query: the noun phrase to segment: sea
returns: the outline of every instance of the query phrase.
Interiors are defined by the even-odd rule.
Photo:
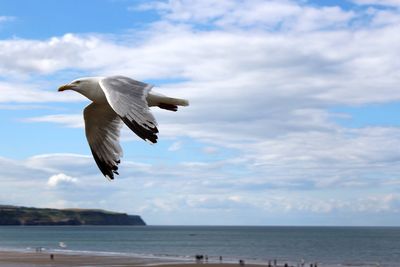
[[[300,262],[304,261],[304,266],[317,263],[317,266],[331,267],[352,266],[368,267],[373,266],[400,266],[400,227],[303,227],[243,226],[0,226],[0,250],[34,251],[39,248],[48,251],[64,253],[104,255],[121,255],[137,257],[152,258],[186,262],[194,260],[195,255],[207,255],[208,262],[237,262],[241,260],[247,263],[267,264],[276,260],[279,265],[286,263],[293,266],[301,266]]]

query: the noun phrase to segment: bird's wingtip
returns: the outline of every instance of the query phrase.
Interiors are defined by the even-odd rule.
[[[109,182],[110,180],[110,182],[114,180],[114,177],[113,176],[109,176],[107,173],[105,176],[106,177]]]

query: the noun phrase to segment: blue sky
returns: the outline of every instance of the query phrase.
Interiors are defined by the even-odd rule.
[[[399,52],[400,4],[395,0],[302,1],[250,0],[197,1],[191,0],[147,1],[111,0],[63,1],[33,1],[5,0],[0,2],[0,120],[3,126],[0,132],[0,203],[30,206],[64,208],[99,208],[139,214],[150,224],[295,225],[400,225],[399,126],[400,97]],[[171,96],[189,99],[191,105],[174,113],[163,110],[152,109],[159,124],[159,143],[149,146],[124,127],[122,131],[123,160],[120,166],[120,175],[111,183],[101,175],[92,159],[84,134],[82,110],[90,101],[73,92],[57,93],[58,86],[81,76],[105,76],[117,74],[124,75],[156,85],[153,90]]]

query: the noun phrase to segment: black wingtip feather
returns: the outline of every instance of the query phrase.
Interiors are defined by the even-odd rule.
[[[109,178],[110,180],[114,180],[114,174],[120,175],[119,174],[117,170],[118,170],[118,166],[117,166],[120,162],[120,160],[115,161],[115,165],[112,165],[108,164],[100,159],[95,153],[94,154],[92,149],[92,154],[98,167],[104,176]]]
[[[125,117],[121,117],[121,118],[126,125],[141,138],[144,140],[148,140],[153,143],[157,143],[157,139],[158,139],[157,133],[159,132],[156,126],[155,126],[152,128],[145,128],[137,123],[138,122],[132,121],[130,120]]]

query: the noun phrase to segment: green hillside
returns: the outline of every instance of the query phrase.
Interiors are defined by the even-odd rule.
[[[24,207],[0,205],[0,225],[146,225],[140,216],[136,215],[130,215],[123,213],[119,213],[101,210],[87,209],[48,209]]]

